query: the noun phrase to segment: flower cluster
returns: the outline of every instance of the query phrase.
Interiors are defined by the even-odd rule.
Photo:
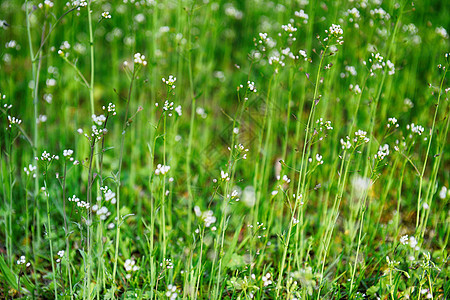
[[[109,186],[104,186],[99,188],[103,192],[104,196],[106,202],[111,202],[113,204],[117,203],[116,202],[116,195],[112,190],[107,187]]]
[[[364,65],[368,65],[370,66],[369,71],[370,72],[370,76],[374,76],[375,75],[375,71],[382,69],[383,69],[386,65],[388,70],[388,74],[391,75],[395,74],[395,65],[389,60],[388,59],[385,63],[384,58],[380,53],[373,53],[372,51],[371,56],[368,60],[368,64],[365,60],[363,63]]]
[[[247,159],[247,151],[248,153],[249,149],[245,148],[243,144],[237,144],[239,145],[234,145],[234,148],[237,150],[236,159],[242,158],[243,159]],[[231,148],[229,148],[227,149],[231,151]]]
[[[168,269],[173,269],[174,267],[173,263],[171,259],[163,259],[163,261],[164,262],[160,263],[160,267],[162,267]]]
[[[13,49],[20,50],[21,47],[20,46],[16,41],[17,40],[11,40],[5,44],[5,48],[8,49]]]
[[[145,60],[145,56],[139,53],[136,53],[134,56],[134,63],[138,65],[146,66],[147,65],[147,61]]]
[[[387,127],[390,128],[392,126],[396,128],[399,127],[399,124],[397,123],[397,119],[394,117],[390,118],[388,118],[388,122]]]
[[[307,24],[308,22],[309,17],[308,14],[305,13],[303,9],[298,10],[300,11],[296,11],[295,10],[294,15],[297,17],[301,19],[302,19],[304,24]]]
[[[300,57],[301,55],[304,59],[305,62],[306,60],[307,62],[308,58],[307,54],[305,50],[299,50]]]
[[[127,259],[124,263],[124,267],[127,273],[126,278],[129,279],[131,278],[132,274],[132,272],[135,272],[139,270],[140,268],[140,267],[136,265],[136,261],[133,259]]]
[[[287,184],[288,184],[292,181],[290,179],[287,175],[283,175],[283,177],[277,176],[277,180],[283,179],[282,180]]]
[[[107,11],[106,11],[102,13],[102,18],[107,19],[111,19],[111,16],[109,12]]]
[[[355,132],[355,138],[352,140],[356,143],[361,142],[367,143],[369,142],[369,138],[367,136],[367,132],[362,130],[357,130],[359,131]]]
[[[87,5],[87,1],[85,0],[73,0],[71,3],[71,4],[73,7],[77,7],[77,10],[80,10],[81,7],[86,7]],[[68,2],[67,5],[69,4]]]
[[[355,7],[351,9],[348,9],[346,14],[349,16],[349,22],[353,23],[354,22],[360,18],[360,14],[359,10]]]
[[[55,5],[54,4],[51,0],[44,0],[44,2],[43,3],[39,3],[38,6],[41,9],[45,7],[47,8],[51,8]]]
[[[31,164],[30,163],[28,167],[24,167],[24,171],[29,177],[31,173],[32,175],[33,176],[31,177],[36,178],[36,173],[33,173],[36,171],[37,167]]]
[[[316,122],[317,125],[318,123],[318,130],[322,132],[324,129],[329,130],[333,130],[332,124],[331,121],[323,121],[323,118],[319,118]]]
[[[332,24],[329,28],[329,30],[325,32],[328,33],[333,36],[336,37],[343,35],[343,31],[340,25]]]
[[[408,235],[405,235],[400,238],[400,243],[403,245],[409,245],[412,249],[417,251],[417,250],[421,249],[417,246],[418,244],[418,242],[414,236],[410,236],[408,239]]]
[[[222,169],[221,172],[221,179],[225,181],[229,181],[230,179],[229,175],[228,173],[223,171]]]
[[[332,24],[327,31],[326,29],[325,32],[328,36],[328,37],[324,39],[325,42],[329,40],[327,39],[332,39],[336,38],[336,42],[340,45],[341,45],[344,43],[343,38],[343,30],[340,25]]]
[[[225,13],[226,15],[234,18],[238,20],[242,19],[243,17],[243,12],[234,7],[231,3],[227,3],[226,5],[225,3]]]
[[[20,256],[19,260],[16,261],[17,265],[24,265],[25,263],[26,267],[29,267],[31,265],[30,262],[26,262],[26,260],[25,256]]]
[[[281,50],[282,55],[285,56],[286,56],[294,60],[300,59],[298,55],[294,55],[290,48],[291,47],[287,47],[287,48]]]
[[[214,217],[213,212],[214,211],[210,210],[202,212],[198,206],[194,206],[194,211],[197,217],[199,217],[204,221],[205,225],[205,227],[209,227],[216,222],[216,217]]]
[[[416,125],[413,123],[406,125],[407,130],[411,130],[412,133],[415,133],[419,135],[420,137],[424,131],[424,127],[420,126],[421,125]]]
[[[354,146],[352,145],[350,137],[348,136],[344,139],[341,138],[340,141],[341,147],[343,150],[352,148],[352,147],[356,148],[362,144],[364,143],[368,143],[369,142],[369,138],[367,136],[367,132],[362,130],[359,130],[354,133],[355,134],[355,138],[353,138],[353,142],[356,144]]]
[[[59,160],[59,156],[57,155],[52,155],[46,151],[44,151],[41,155],[40,157],[35,157],[35,160],[38,161],[50,162],[54,160]]]
[[[386,156],[388,156],[390,152],[389,151],[389,145],[387,144],[382,145],[384,146],[380,146],[378,152],[374,156],[375,159],[383,160]]]
[[[256,86],[255,88],[255,83],[252,81],[247,81],[247,86],[250,92],[252,92],[256,93],[257,91]]]
[[[64,257],[65,252],[64,250],[60,250],[59,252],[58,250],[57,256],[58,254],[58,258],[56,260],[57,263],[60,263],[62,258]]]
[[[177,113],[179,117],[180,116],[182,115],[182,109],[181,105],[178,105],[178,106],[174,108],[174,104],[173,102],[169,102],[169,100],[166,100],[164,103],[163,109],[164,111],[168,111],[168,114],[166,114],[170,117],[172,116],[172,112],[171,111],[175,110],[176,114]],[[157,106],[158,106],[158,103],[154,104]]]
[[[177,287],[174,285],[170,284],[167,286],[167,290],[165,294],[169,299],[177,299],[178,295],[177,291]]]
[[[351,91],[355,93],[356,95],[361,94],[362,91],[359,85],[357,83],[356,85],[350,84],[349,89]]]
[[[111,214],[107,207],[103,206],[100,209],[99,206],[96,204],[92,206],[92,211],[96,213],[98,217],[102,220],[106,220]]]
[[[436,27],[435,31],[440,37],[444,39],[448,39],[449,37],[449,36],[445,28],[443,27]]]
[[[170,166],[169,166],[158,164],[156,169],[155,171],[155,175],[165,175],[169,172],[170,168]]]
[[[240,199],[238,197],[240,193],[238,190],[233,190],[232,193],[227,195],[227,198],[232,199],[234,199],[237,203]]]
[[[378,8],[371,10],[370,11],[371,16],[379,18],[381,20],[388,20],[390,19],[390,15],[384,9],[380,7],[381,8]]]
[[[263,276],[262,277],[263,285],[266,287],[267,286],[271,284],[272,284],[271,275],[270,273],[267,273]]]
[[[288,33],[289,33],[289,37],[292,37],[292,34],[297,31],[297,28],[292,26],[292,24],[290,23],[286,24],[288,25],[283,25],[281,26],[284,31]]]
[[[109,103],[107,107],[103,106],[102,108],[103,110],[107,110],[107,112],[112,114],[113,116],[117,114],[116,113],[115,104],[111,103]]]
[[[271,38],[269,37],[267,33],[258,33],[259,39],[254,38],[254,43],[255,47],[260,46],[259,49],[260,51],[264,52],[268,49],[271,49],[275,47],[276,46],[276,42]]]
[[[76,195],[72,195],[74,196],[68,198],[68,199],[70,202],[74,202],[76,203],[78,207],[89,209],[90,206],[89,203],[88,203],[84,201],[80,201],[80,200]]]
[[[13,117],[9,115],[8,116],[8,128],[5,129],[12,128],[13,125],[20,125],[22,122],[22,120],[15,117]]]
[[[318,164],[319,165],[323,164],[324,163],[322,155],[318,154],[317,153],[315,157]]]
[[[72,47],[68,41],[63,41],[60,46],[58,52],[58,54],[62,57],[68,57],[69,55],[70,54],[66,52]]]
[[[167,78],[162,78],[162,82],[166,84],[170,90],[174,89],[176,88],[175,83],[177,79],[177,78],[172,75],[168,75],[170,76],[166,79]]]
[[[353,146],[352,145],[350,141],[350,139],[347,135],[346,138],[347,139],[342,139],[341,137],[340,142],[340,143],[343,150],[348,149],[349,149]]]
[[[93,122],[99,126],[104,125],[102,124],[106,121],[106,117],[103,114],[98,116],[97,117],[94,113],[92,116],[92,118]]]
[[[75,161],[73,157],[72,156],[74,152],[74,151],[70,149],[66,149],[64,150],[63,151],[63,155],[65,159],[70,161],[74,163],[74,165],[78,164],[78,161]]]
[[[109,131],[105,128],[97,128],[97,126],[102,126],[107,119],[103,114],[98,116],[94,114],[91,116],[94,124],[91,127],[91,134],[89,135],[86,133],[84,133],[83,129],[80,128],[76,131],[80,134],[84,134],[84,135],[90,142],[93,138],[94,141],[98,141]]]
[[[275,66],[275,73],[278,73],[280,65],[282,67],[285,67],[284,56],[280,56],[279,52],[278,51],[274,51],[268,60],[269,64]]]

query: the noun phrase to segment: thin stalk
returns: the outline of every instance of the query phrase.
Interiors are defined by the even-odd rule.
[[[289,225],[288,234],[286,239],[278,277],[276,289],[277,291],[277,299],[279,296],[282,279],[283,271],[284,273],[285,261],[287,256],[287,252],[289,247],[290,239],[293,223],[293,217],[294,217],[301,198],[300,189],[302,185],[303,191],[305,190],[306,174],[307,166],[307,162],[305,162],[305,158],[307,154],[307,145],[309,142],[309,135],[311,123],[315,109],[316,104],[317,106],[316,100],[318,97],[318,92],[320,76],[321,71],[326,51],[328,47],[326,47],[321,56],[316,77],[316,81],[312,104],[307,123],[302,153],[301,167],[299,177],[296,194],[295,204]],[[301,227],[303,232],[304,226],[299,226],[298,225],[297,230]]]
[[[262,187],[258,183],[258,178],[260,177],[260,159],[257,159],[254,170],[255,175],[253,177],[253,185],[255,189],[256,194],[255,205],[253,205],[251,215],[253,219],[253,226],[255,227],[258,219],[259,211],[259,206],[261,195],[261,191]],[[267,95],[266,96],[266,106],[263,124],[262,128],[265,130],[268,117],[269,104],[268,106],[271,93],[272,81],[275,76],[275,72],[269,79]],[[264,131],[259,134],[258,147],[258,151],[262,150],[263,143],[263,139]],[[262,164],[261,170],[264,170],[264,166]],[[264,157],[261,161],[265,161]]]
[[[329,249],[331,239],[334,229],[339,213],[338,211],[339,209],[348,175],[351,160],[354,153],[354,149],[349,155],[347,163],[345,165],[347,152],[346,150],[342,158],[342,162],[341,167],[339,173],[340,175],[338,181],[338,192],[335,197],[331,213],[329,217],[326,222],[327,226],[326,230],[323,237],[324,242],[319,251],[319,262],[322,262],[321,267],[320,283],[318,297],[320,297],[320,292],[322,288],[323,275],[324,271],[325,264]],[[346,169],[344,171],[344,164]]]
[[[91,113],[93,114],[95,113],[94,106],[94,75],[95,71],[94,56],[94,42],[93,37],[91,9],[91,4],[92,0],[87,1],[88,18],[89,34],[90,56],[90,70],[91,74],[90,75],[89,94]]]
[[[419,225],[420,212],[421,198],[422,187],[423,183],[423,179],[425,172],[427,164],[428,158],[435,129],[436,120],[440,103],[441,96],[442,94],[442,90],[447,71],[447,68],[445,68],[444,74],[441,81],[439,91],[437,102],[433,119],[432,127],[430,132],[430,136],[428,140],[427,152],[426,153],[425,159],[420,176],[418,191],[417,209],[416,226],[416,230],[418,229]]]
[[[166,190],[165,192],[166,180],[166,173],[164,173],[163,178],[162,198],[161,209],[161,218],[162,240],[162,258],[165,259],[166,257],[166,229],[165,223],[166,225],[165,216],[165,198]],[[166,165],[166,118],[167,120],[166,112],[164,112],[163,121],[163,165]]]
[[[44,192],[46,199],[47,219],[47,225],[48,235],[50,250],[50,257],[52,268],[52,272],[54,288],[55,299],[58,299],[57,287],[55,266],[53,254],[52,235],[51,224],[49,198],[49,193],[47,185],[47,179],[46,181],[47,173],[48,172],[47,165],[45,172],[44,178],[44,182],[45,192]]]
[[[30,16],[28,0],[25,1],[26,15],[26,21],[28,41],[29,45],[30,57],[32,65],[32,76],[34,81],[33,98],[33,114],[34,119],[33,124],[33,157],[37,157],[37,152],[39,148],[38,127],[38,90],[39,84],[40,64],[42,52],[39,50],[39,63],[36,61],[33,46],[31,34]],[[35,285],[38,293],[39,293],[39,285],[37,279],[37,273],[36,268],[38,264],[37,249],[41,249],[41,232],[39,200],[38,198],[39,188],[39,167],[36,163],[36,175],[34,178],[34,221],[35,223],[32,229],[33,251],[34,265],[33,263]]]
[[[441,143],[437,153],[441,154],[437,156],[433,168],[433,173],[431,182],[429,185],[426,197],[427,204],[431,207],[432,202],[436,187],[436,179],[439,169],[440,164],[442,159],[442,154],[445,147],[450,123],[450,119],[447,112],[446,118],[447,120],[444,130],[441,131],[441,135],[440,137]],[[425,231],[428,218],[430,213],[430,209],[428,209],[426,213],[425,221],[422,223],[420,236],[423,240],[423,238]],[[448,235],[449,231],[447,231],[447,235],[442,244],[443,249],[445,249],[448,241]]]
[[[137,66],[135,65],[133,69],[132,78],[131,76],[131,81],[128,93],[128,98],[126,108],[121,135],[121,139],[119,159],[119,169],[116,177],[117,183],[117,191],[116,195],[117,199],[116,206],[117,216],[116,237],[115,250],[113,272],[112,277],[114,281],[116,277],[117,268],[117,264],[119,248],[120,232],[120,197],[121,177],[122,163],[123,159],[124,147],[125,136],[126,130],[129,125],[128,120],[129,106],[131,99],[133,85],[137,71]]]
[[[69,237],[67,221],[66,206],[66,187],[67,165],[67,161],[64,162],[63,184],[62,188],[63,198],[63,210],[64,226],[65,230],[66,252],[66,261],[67,275],[69,279],[69,283],[70,295],[71,299],[73,299],[72,280],[71,276],[70,263],[70,252]]]
[[[92,213],[91,209],[92,205],[92,195],[93,173],[93,165],[95,145],[95,138],[94,136],[90,146],[89,164],[88,177],[87,197],[87,201],[89,204],[89,208],[87,212],[88,216],[86,224],[87,226],[87,248],[88,256],[87,254],[88,259],[86,272],[85,277],[83,299],[86,295],[86,288],[87,290],[87,294],[89,300],[90,298],[91,268],[92,263],[91,250],[91,239]]]
[[[8,166],[8,170],[9,176],[8,175],[9,183],[8,195],[9,203],[7,211],[8,215],[7,227],[8,227],[6,238],[7,240],[7,253],[9,265],[10,269],[13,265],[13,261],[12,242],[12,229],[13,199],[13,184],[14,186],[13,179],[13,172],[12,161],[13,157],[12,152],[12,148],[13,140],[9,140]]]
[[[193,11],[193,6],[188,13],[188,48],[189,46],[188,55],[188,65],[189,81],[191,101],[191,105],[190,128],[188,140],[188,146],[186,156],[186,167],[187,181],[186,179],[188,194],[189,195],[188,204],[187,232],[188,237],[191,234],[192,210],[194,200],[194,196],[192,191],[191,170],[190,163],[191,159],[193,138],[195,121],[196,105],[196,100],[194,91],[194,87],[192,65],[192,52],[191,29],[191,15]]]

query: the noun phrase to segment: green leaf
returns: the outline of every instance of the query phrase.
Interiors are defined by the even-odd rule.
[[[379,287],[374,285],[375,286],[371,286],[368,290],[367,288],[367,295],[372,296],[374,296],[378,291]]]
[[[0,269],[1,271],[0,276],[2,276],[10,286],[17,290],[18,290],[17,280],[17,276],[10,270],[3,258],[3,256],[0,256]]]
[[[3,256],[0,255],[0,277],[3,277],[9,285],[10,286],[15,289],[18,290],[18,276],[9,268],[4,260]],[[20,279],[21,287],[22,285],[26,288],[25,289],[21,288],[22,292],[24,290],[27,292],[34,290],[35,288],[34,284],[27,278],[27,277],[23,276]]]

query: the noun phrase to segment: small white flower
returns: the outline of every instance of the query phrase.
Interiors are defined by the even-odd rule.
[[[145,56],[139,53],[136,53],[134,56],[134,63],[138,65],[146,66],[147,65],[147,61],[145,60]]]
[[[73,154],[73,150],[69,149],[65,150],[63,150],[63,156],[65,157],[69,157]]]
[[[329,28],[329,33],[334,36],[339,36],[343,35],[343,31],[340,25],[332,24]]]
[[[109,12],[107,11],[106,11],[102,13],[102,18],[107,19],[111,19],[111,16]]]
[[[170,89],[175,89],[176,85],[175,87],[175,83],[177,79],[177,78],[172,75],[168,75],[170,76],[166,79],[167,78],[162,78],[162,82],[166,84]]]
[[[303,23],[306,24],[307,24],[309,18],[308,14],[305,13],[303,9],[299,10],[301,11],[296,11],[294,12],[295,16],[300,18],[303,19]]]
[[[158,164],[156,169],[155,171],[155,175],[163,175],[167,174],[170,169],[170,166],[169,166]]]
[[[409,244],[411,248],[415,249],[418,243],[414,236],[411,236],[409,239]]]
[[[407,245],[408,243],[408,235],[405,235],[400,238],[400,243],[404,245]]]
[[[19,260],[17,260],[17,264],[20,265],[27,263],[26,262],[25,256],[20,256]]]
[[[266,275],[262,276],[262,279],[264,286],[268,286],[268,285],[272,284],[271,275],[270,273],[266,273]]]
[[[229,174],[221,170],[221,176],[222,180],[228,181],[230,180],[229,175]]]
[[[317,162],[318,162],[319,165],[323,164],[323,160],[321,155],[317,154],[316,153],[316,157],[315,157]]]
[[[175,113],[176,111],[178,115],[181,116],[182,114],[182,110],[181,105],[179,105],[174,109],[175,111]]]
[[[446,199],[446,198],[448,194],[448,190],[446,186],[442,186],[442,187],[439,193],[439,198],[443,200]]]

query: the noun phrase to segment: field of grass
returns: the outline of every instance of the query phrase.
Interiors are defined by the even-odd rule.
[[[97,0],[37,1],[1,0],[0,5],[0,298],[38,299],[450,299],[450,206],[449,83],[447,70],[450,66],[450,1],[361,0],[347,1],[291,0],[279,1],[257,0]]]

